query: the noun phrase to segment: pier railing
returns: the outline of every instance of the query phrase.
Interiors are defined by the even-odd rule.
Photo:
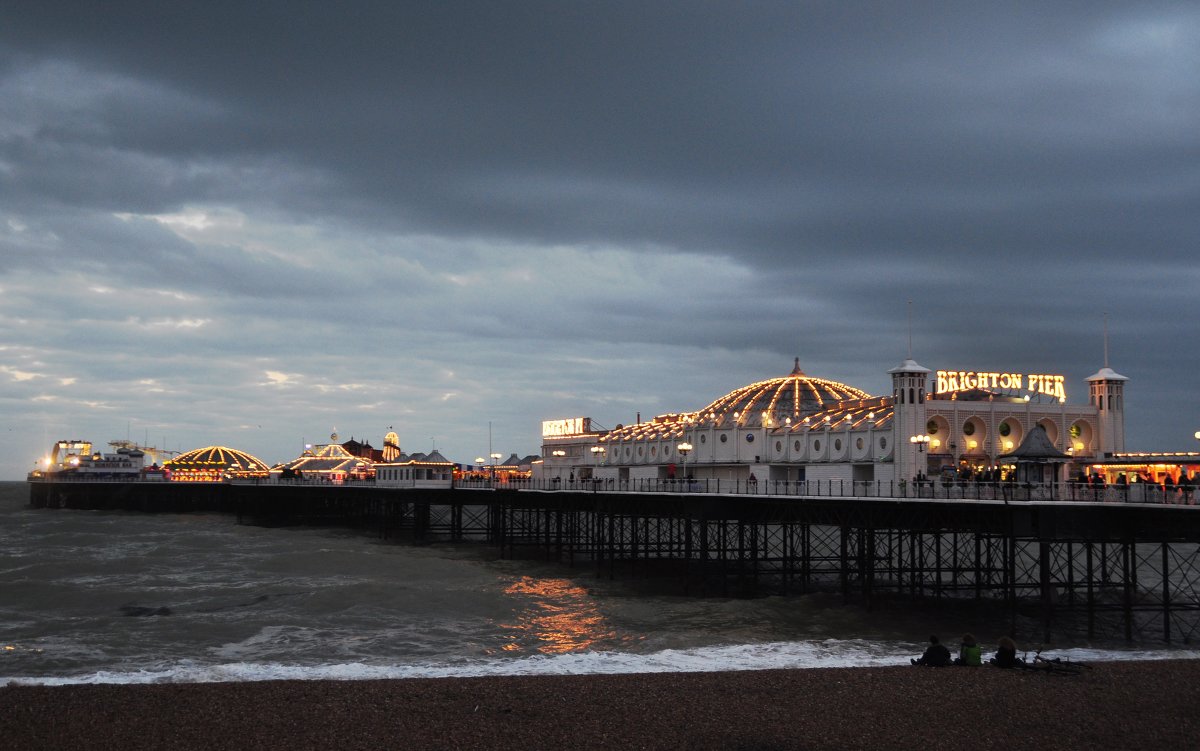
[[[704,478],[685,479],[653,478],[636,479],[598,478],[568,480],[551,478],[538,479],[492,478],[402,482],[351,479],[335,482],[319,477],[281,479],[273,478],[237,478],[222,480],[218,484],[308,487],[339,487],[413,489],[451,488],[486,491],[497,490],[580,493],[700,494],[769,497],[887,498],[1003,502],[1060,501],[1170,505],[1195,505],[1200,492],[1191,485],[1167,486],[1150,483],[1099,485],[1078,483],[1031,484],[1027,483],[926,480],[921,482],[897,481],[808,480],[804,481]],[[30,477],[29,482],[80,483],[143,483],[172,484],[159,478],[108,477],[67,473],[56,473],[50,476]]]
[[[893,481],[810,480],[804,481],[724,479],[717,478],[620,480],[613,477],[579,480],[531,479],[511,479],[493,484],[491,480],[457,481],[455,485],[462,488],[527,490],[549,492],[660,493],[705,494],[798,497],[885,498],[998,501],[1002,502],[1053,501],[1194,505],[1197,493],[1190,487],[1168,487],[1147,483],[1136,483],[1129,485],[1091,485],[1082,483],[1046,484],[931,480],[921,482]]]

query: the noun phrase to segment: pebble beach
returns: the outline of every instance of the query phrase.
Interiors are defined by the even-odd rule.
[[[1200,745],[1200,659],[1097,663],[1079,675],[1048,674],[1031,670],[896,667],[639,674],[416,679],[376,681],[291,681],[130,685],[7,686],[0,689],[0,748],[7,749],[494,749],[987,749],[1185,749]]]

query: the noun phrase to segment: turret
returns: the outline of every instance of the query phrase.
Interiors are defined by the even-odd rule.
[[[927,468],[927,443],[912,441],[913,436],[924,436],[927,421],[926,394],[928,377],[931,371],[908,358],[899,366],[888,371],[892,378],[894,407],[893,430],[895,480],[913,480],[919,472],[925,472]]]
[[[1121,452],[1125,450],[1123,399],[1124,385],[1129,379],[1106,366],[1085,380],[1089,383],[1089,403],[1097,409],[1097,433],[1095,450],[1098,457],[1108,453]]]

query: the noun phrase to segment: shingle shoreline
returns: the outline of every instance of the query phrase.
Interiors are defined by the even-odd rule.
[[[567,676],[537,676],[351,681],[282,681],[200,684],[16,686],[0,687],[0,749],[280,749],[284,748],[405,749],[920,749],[1180,749],[1200,747],[1200,660],[1098,663],[1079,677],[993,668],[933,668],[899,667]]]

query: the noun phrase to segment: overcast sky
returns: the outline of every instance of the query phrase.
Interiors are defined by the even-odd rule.
[[[492,450],[523,455],[540,451],[540,420],[585,415],[607,427],[660,413],[694,409],[745,383],[788,373],[797,355],[805,371],[881,394],[889,391],[887,372],[907,355],[906,301],[912,299],[913,357],[927,367],[1065,373],[1070,402],[1086,402],[1085,378],[1104,365],[1104,314],[1108,314],[1110,366],[1127,376],[1127,443],[1134,450],[1198,450],[1200,345],[1200,7],[1195,3],[548,2],[544,3],[93,3],[8,0],[0,15],[0,478],[20,479],[56,438],[133,439],[180,450],[224,443],[278,463],[334,432],[378,445],[391,425],[406,452],[438,450],[466,463]]]

